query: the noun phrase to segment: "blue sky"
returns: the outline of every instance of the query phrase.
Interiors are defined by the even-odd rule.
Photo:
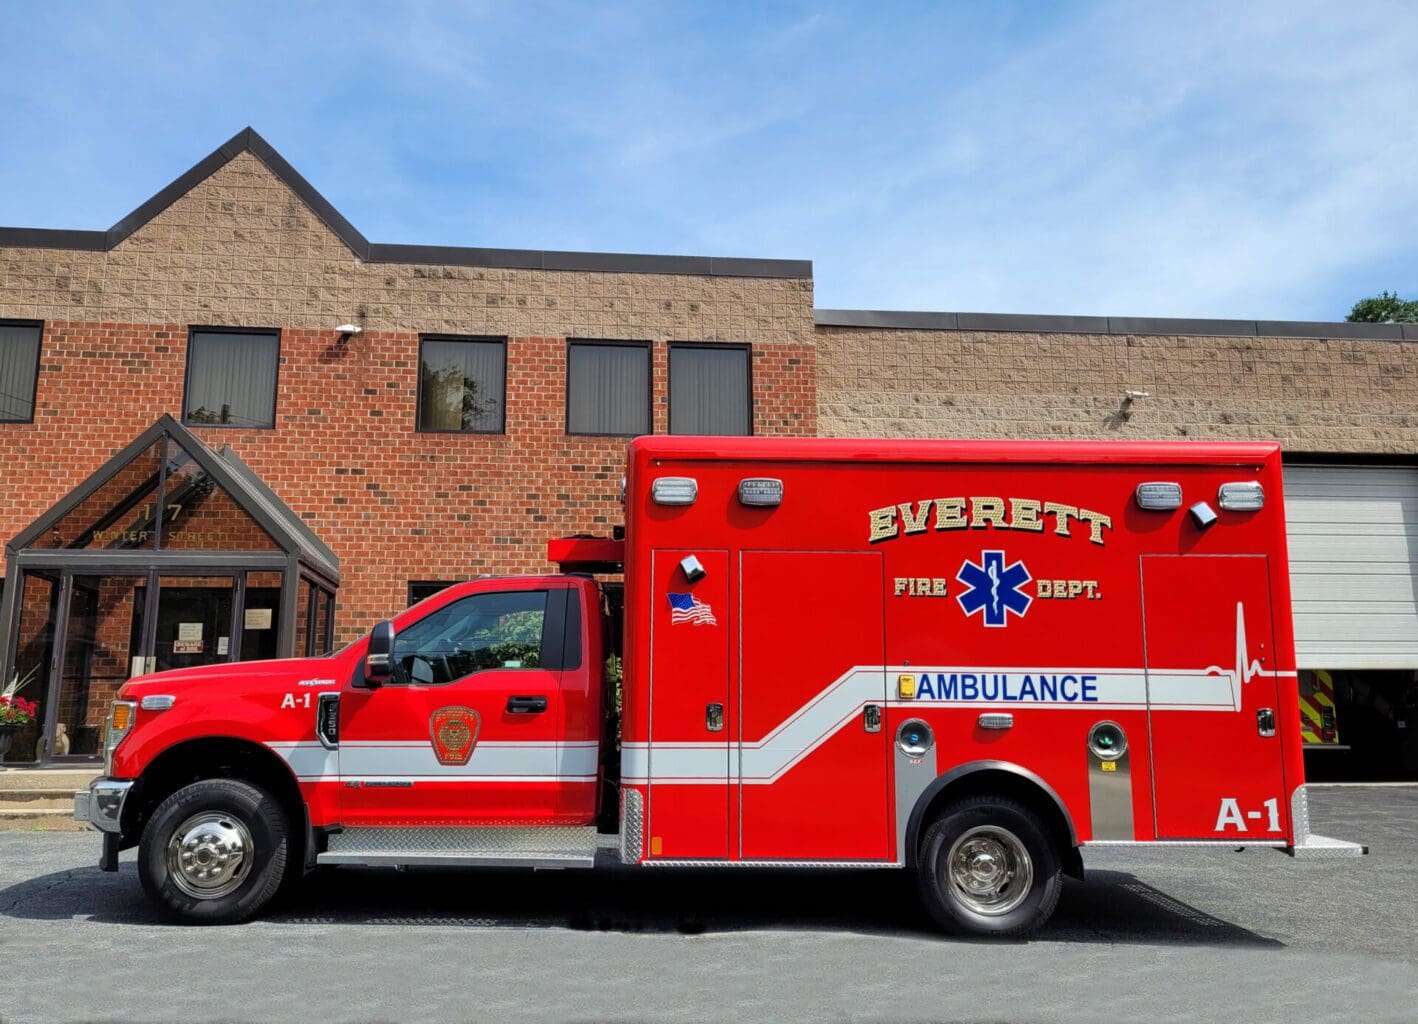
[[[367,236],[377,242],[812,258],[819,307],[1339,320],[1356,298],[1387,288],[1418,297],[1418,4],[1406,2],[1104,2],[599,4],[595,3],[91,3],[9,0],[0,9],[5,65],[0,80],[0,225],[97,229],[110,225],[243,126],[254,126]]]

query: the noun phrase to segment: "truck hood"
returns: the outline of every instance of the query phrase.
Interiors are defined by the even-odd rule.
[[[347,670],[343,659],[322,657],[241,662],[177,669],[134,677],[126,682],[120,690],[120,697],[139,698],[147,694],[178,692],[201,686],[219,686],[225,691],[280,689],[297,685],[325,689],[336,688],[345,681],[340,675]]]

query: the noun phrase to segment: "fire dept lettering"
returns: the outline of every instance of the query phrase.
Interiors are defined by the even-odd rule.
[[[980,702],[997,703],[1001,702],[1055,704],[1098,703],[1098,676],[1090,674],[1054,673],[927,673],[921,673],[914,698],[919,701]]]
[[[1036,596],[1042,599],[1067,600],[1079,598],[1090,600],[1102,599],[1102,594],[1098,591],[1098,580],[1041,579],[1036,581]]]
[[[1086,524],[1090,542],[1101,546],[1105,544],[1104,530],[1112,530],[1111,516],[1065,503],[1017,497],[961,496],[922,499],[869,510],[869,543],[876,543],[906,535],[926,533],[929,528],[938,531],[987,528],[1043,533],[1049,525],[1048,518],[1052,516],[1052,533],[1062,537],[1072,536],[1074,522]]]

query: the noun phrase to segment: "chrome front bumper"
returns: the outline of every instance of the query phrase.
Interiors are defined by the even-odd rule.
[[[118,780],[100,778],[93,781],[87,790],[77,791],[74,795],[74,820],[88,824],[92,828],[103,832],[116,834],[121,831],[121,818],[124,801],[135,782],[128,780]]]

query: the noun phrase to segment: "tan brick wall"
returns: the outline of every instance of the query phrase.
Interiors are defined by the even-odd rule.
[[[256,156],[244,151],[108,253],[39,249],[0,249],[0,317],[71,321],[330,328],[364,314],[364,327],[373,330],[517,335],[812,343],[811,280],[515,270],[361,262]]]
[[[1149,336],[817,328],[818,429],[821,435],[988,438],[1150,438],[1277,439],[1288,449],[1307,452],[1410,453],[1418,452],[1418,346],[1403,342],[1268,338]],[[1125,388],[1150,392],[1123,415],[1121,409]]]

